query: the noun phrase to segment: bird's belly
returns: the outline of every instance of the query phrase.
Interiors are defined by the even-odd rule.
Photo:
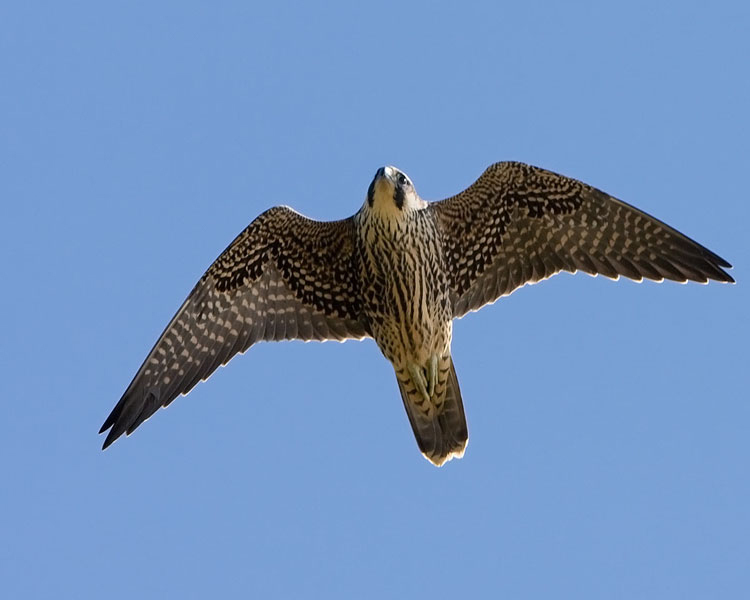
[[[383,273],[381,298],[373,298],[374,302],[369,303],[369,319],[374,339],[387,359],[396,365],[412,362],[424,365],[432,354],[443,356],[449,352],[452,333],[452,320],[449,308],[447,286],[428,269],[408,265],[413,268],[401,268],[395,273]]]

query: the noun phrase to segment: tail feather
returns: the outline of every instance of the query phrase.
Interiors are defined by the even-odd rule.
[[[468,441],[468,432],[461,395],[452,359],[448,357],[449,363],[449,371],[445,387],[445,397],[442,405],[431,411],[429,416],[419,408],[425,402],[410,382],[405,382],[397,377],[402,399],[419,448],[423,455],[436,466],[441,466],[450,459],[462,457]]]

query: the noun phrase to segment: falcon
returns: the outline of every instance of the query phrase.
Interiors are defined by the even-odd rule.
[[[392,166],[380,168],[369,186],[362,208],[350,218],[331,222],[314,221],[285,206],[272,207],[254,220],[209,267],[167,326],[99,432],[109,431],[102,447],[106,448],[124,433],[130,435],[144,421],[258,341],[373,339],[393,366],[400,394],[420,452],[436,466],[463,455],[469,435],[451,351],[453,320],[509,294],[523,285],[536,283],[562,271],[660,281],[733,282],[727,261],[659,220],[583,182],[519,162],[500,162],[489,167],[469,189],[441,201],[429,203],[420,198],[408,176]]]

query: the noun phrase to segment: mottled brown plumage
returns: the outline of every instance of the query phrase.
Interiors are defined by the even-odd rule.
[[[124,433],[129,434],[161,407],[165,407],[178,396],[186,393],[238,353],[246,350],[257,341],[362,339],[368,334],[358,317],[360,310],[358,280],[354,266],[354,233],[351,219],[335,222],[319,222],[308,219],[286,207],[275,207],[262,214],[247,227],[216,260],[202,277],[156,343],[123,396],[105,422],[101,431],[111,428],[104,443],[105,448]]]
[[[468,189],[453,197],[430,205],[438,217],[445,253],[448,258],[454,317],[458,317],[510,293],[524,284],[535,283],[562,271],[601,274],[614,279],[622,276],[639,281],[643,279],[706,282],[711,279],[723,282],[734,282],[722,268],[732,268],[725,260],[657,219],[582,182],[521,163],[507,162],[494,164]]]
[[[421,451],[432,462],[438,465],[453,457],[462,455],[468,438],[468,434],[460,392],[450,353],[452,330],[452,312],[447,273],[435,215],[417,195],[408,177],[388,166],[375,180],[367,201],[355,218],[363,317],[370,332],[384,355],[393,365],[406,412]]]
[[[528,165],[510,162],[493,164],[470,188],[451,198],[430,204],[420,199],[406,175],[391,167],[378,170],[363,206],[353,217],[333,223],[310,220],[284,206],[265,211],[243,231],[208,269],[165,330],[101,429],[106,432],[105,448],[124,433],[129,434],[160,407],[166,405],[258,340],[336,340],[374,338],[386,358],[393,364],[404,405],[421,451],[436,465],[463,454],[468,435],[461,397],[450,351],[453,319],[490,303],[525,284],[537,282],[561,271],[581,271],[618,278],[688,281],[734,281],[723,269],[731,267],[725,260],[660,221],[584,183]]]

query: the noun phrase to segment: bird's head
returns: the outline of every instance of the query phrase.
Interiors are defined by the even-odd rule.
[[[417,194],[412,182],[405,173],[392,166],[386,166],[378,169],[368,189],[366,202],[370,210],[385,216],[391,215],[397,218],[409,212],[422,209],[427,205]]]

